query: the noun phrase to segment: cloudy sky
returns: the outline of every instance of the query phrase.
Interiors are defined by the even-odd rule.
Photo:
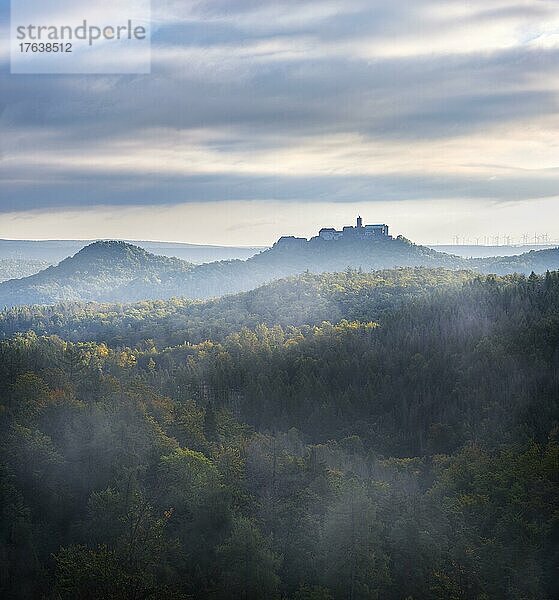
[[[161,239],[202,243],[267,244],[282,234],[310,235],[321,226],[339,226],[352,222],[358,211],[367,222],[388,222],[394,231],[421,242],[451,242],[455,234],[473,240],[498,233],[520,239],[523,234],[545,233],[559,239],[559,1],[550,0],[152,0],[152,72],[148,75],[11,75],[7,45],[0,45],[0,238],[94,238]],[[9,2],[0,0],[3,35],[9,16]]]

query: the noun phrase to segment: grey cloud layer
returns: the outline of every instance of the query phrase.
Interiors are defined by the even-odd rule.
[[[5,211],[33,210],[38,207],[48,209],[66,206],[87,207],[94,205],[171,205],[189,201],[254,200],[360,202],[394,200],[464,199],[464,198],[511,201],[552,197],[558,194],[559,170],[544,172],[539,177],[515,175],[496,179],[459,176],[451,177],[413,176],[405,175],[365,177],[343,176],[315,177],[278,177],[274,176],[246,177],[232,175],[173,177],[167,176],[143,177],[135,175],[106,175],[101,182],[98,177],[85,174],[67,177],[62,180],[53,175],[30,182],[14,182],[10,197],[3,206]]]
[[[0,78],[0,172],[2,176],[0,211],[89,204],[142,204],[175,203],[192,200],[245,199],[325,200],[487,197],[499,200],[526,199],[557,195],[559,179],[555,169],[536,174],[511,171],[510,175],[491,178],[484,175],[397,173],[356,176],[266,176],[218,172],[201,176],[189,172],[187,163],[183,177],[154,173],[130,173],[126,166],[78,172],[63,165],[35,165],[34,153],[66,152],[93,158],[103,155],[104,144],[121,143],[125,160],[127,140],[145,140],[147,157],[152,130],[171,145],[179,132],[187,130],[212,130],[211,148],[225,155],[234,148],[271,150],[296,149],[302,137],[357,134],[364,139],[431,143],[481,133],[493,127],[556,116],[559,77],[559,49],[522,45],[489,51],[417,53],[399,57],[365,56],[359,47],[380,37],[416,34],[421,38],[439,33],[442,27],[504,23],[550,18],[558,15],[551,2],[469,2],[475,10],[461,17],[444,16],[465,4],[457,0],[419,1],[278,2],[221,0],[211,2],[161,3],[155,13],[161,18],[154,37],[153,72],[150,76],[10,76],[5,63]],[[526,27],[526,40],[534,33]]]

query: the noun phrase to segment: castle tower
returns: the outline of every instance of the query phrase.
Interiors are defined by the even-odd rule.
[[[362,228],[363,224],[362,226],[362,220],[361,216],[358,216],[357,219],[357,228]]]

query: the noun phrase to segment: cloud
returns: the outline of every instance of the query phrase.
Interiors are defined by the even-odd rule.
[[[340,0],[336,1],[206,0],[183,2],[168,0],[155,5],[151,76],[9,76],[5,55],[0,75],[0,138],[1,212],[93,205],[177,205],[184,202],[255,201],[310,202],[368,200],[482,199],[504,202],[552,197],[556,190],[559,159],[556,116],[559,81],[559,5],[548,0],[473,0],[467,3],[457,0]]]

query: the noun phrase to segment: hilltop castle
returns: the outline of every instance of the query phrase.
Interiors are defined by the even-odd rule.
[[[356,220],[356,226],[344,226],[342,230],[339,231],[333,228],[322,228],[319,232],[318,237],[324,240],[334,240],[342,238],[369,237],[384,236],[390,238],[388,231],[388,225],[384,224],[380,224],[364,225],[361,216],[358,216]]]
[[[392,236],[389,233],[389,227],[385,224],[377,224],[363,225],[362,217],[358,215],[355,226],[344,226],[341,231],[334,228],[321,228],[317,236],[311,238],[310,242],[321,240],[326,241],[347,240],[345,241],[356,240],[391,240]],[[282,236],[275,245],[300,245],[310,241],[305,238],[290,236]]]

